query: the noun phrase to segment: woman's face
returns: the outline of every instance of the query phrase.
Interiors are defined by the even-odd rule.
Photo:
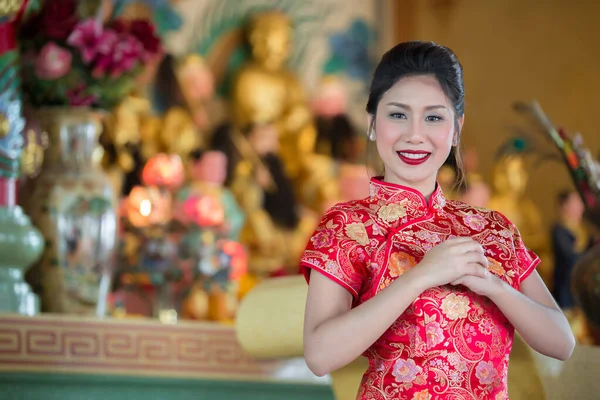
[[[428,75],[407,77],[400,80],[383,95],[378,105],[374,127],[377,149],[385,167],[385,181],[411,187],[418,190],[425,195],[429,195],[435,188],[437,172],[449,155],[453,142],[459,137],[455,129],[455,117],[452,105],[447,98],[436,78]],[[462,116],[459,120],[459,130],[462,125]]]

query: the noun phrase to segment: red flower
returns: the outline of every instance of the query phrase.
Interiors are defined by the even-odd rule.
[[[160,40],[156,35],[153,25],[146,20],[132,20],[130,27],[130,34],[135,37],[138,41],[142,43],[144,50],[151,56],[159,53],[161,49]]]
[[[48,1],[44,2],[44,6],[41,15],[40,28],[44,35],[53,39],[65,40],[78,22],[77,9],[76,0],[61,0],[59,1]]]
[[[128,25],[124,20],[120,19],[116,19],[111,21],[108,25],[108,27],[120,35],[125,34],[127,34],[129,30],[129,26]]]

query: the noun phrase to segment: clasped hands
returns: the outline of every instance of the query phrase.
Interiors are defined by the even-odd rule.
[[[482,245],[469,237],[455,237],[447,240],[429,250],[420,263],[414,268],[415,272],[421,273],[428,287],[434,287],[448,284],[453,285],[462,285],[480,295],[492,298],[503,291],[505,283],[495,275],[489,271],[489,264]]]

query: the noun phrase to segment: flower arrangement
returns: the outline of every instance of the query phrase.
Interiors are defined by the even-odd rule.
[[[144,65],[162,53],[161,40],[156,32],[153,22],[145,19],[131,20],[120,17],[116,0],[92,0],[81,2],[74,0],[44,0],[36,12],[30,12],[20,25],[17,34],[21,49],[21,60],[23,87],[27,102],[36,107],[49,106],[88,107],[110,109],[119,103],[134,87],[136,77],[142,72]]]

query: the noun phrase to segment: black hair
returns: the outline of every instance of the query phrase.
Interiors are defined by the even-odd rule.
[[[462,66],[454,52],[446,47],[433,42],[417,41],[411,41],[398,44],[384,54],[374,73],[371,85],[366,109],[369,114],[375,117],[379,102],[385,93],[401,79],[410,76],[431,75],[436,78],[445,94],[453,106],[455,114],[455,128],[458,132],[458,119],[464,115],[465,101],[465,96]],[[455,145],[450,153],[449,158],[456,168],[457,173],[456,186],[464,185],[465,177],[464,166],[459,147]],[[373,128],[375,118],[373,118],[369,131]]]
[[[574,190],[570,189],[565,189],[563,190],[562,190],[557,194],[556,199],[557,204],[559,207],[563,207],[567,202],[569,200],[570,196],[578,193]]]

